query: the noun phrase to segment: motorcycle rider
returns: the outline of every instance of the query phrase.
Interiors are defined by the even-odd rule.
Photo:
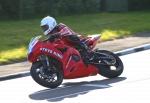
[[[41,25],[40,25],[43,30],[44,34],[45,35],[52,38],[59,38],[67,40],[68,42],[74,45],[74,47],[78,49],[78,51],[80,47],[80,50],[82,51],[79,51],[82,57],[84,61],[84,62],[88,62],[87,61],[88,56],[86,55],[88,50],[88,48],[86,44],[80,40],[80,39],[77,34],[78,33],[76,33],[67,26],[66,25],[62,23],[58,24],[57,23],[55,19],[55,18],[48,16],[46,17],[44,17],[41,21]],[[78,46],[79,48],[77,48]]]

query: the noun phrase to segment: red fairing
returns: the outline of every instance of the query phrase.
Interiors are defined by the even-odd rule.
[[[42,47],[42,45],[41,47],[42,42],[37,42],[36,46],[33,47],[35,48],[33,48],[31,53],[28,54],[28,61],[32,62],[32,63],[37,61],[37,58],[41,53],[39,48]]]
[[[58,44],[47,42],[41,42],[39,41],[32,50],[33,51],[29,54],[28,55],[28,60],[31,62],[36,62],[39,56],[43,54],[48,55],[51,57],[52,57],[60,61],[62,61],[63,55],[62,54],[56,47],[60,45]]]
[[[79,51],[67,44],[65,44],[65,39],[59,40],[59,39],[52,42],[47,41],[45,42],[37,40],[34,41],[29,44],[31,44],[29,50],[28,56],[28,60],[33,63],[34,62],[38,61],[38,57],[43,54],[49,56],[49,57],[57,59],[60,63],[61,64],[65,80],[66,79],[71,79],[75,78],[84,77],[92,75],[96,75],[98,73],[98,69],[93,65],[89,64],[88,65],[84,63],[81,57]],[[96,39],[88,38],[90,40],[88,41],[93,41],[93,43],[93,45],[95,41],[96,43]],[[90,45],[91,47],[92,45],[92,44]]]

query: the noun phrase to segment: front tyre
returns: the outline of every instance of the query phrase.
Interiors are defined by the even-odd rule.
[[[109,56],[114,58],[116,62],[112,65],[108,65],[98,64],[97,66],[99,69],[99,74],[105,77],[110,78],[114,78],[120,76],[122,74],[124,67],[122,62],[120,58],[115,54],[109,51],[105,50],[96,50],[96,52],[108,55]]]
[[[63,73],[60,67],[57,62],[54,62],[53,65],[51,65],[53,69],[56,69],[52,71],[50,71],[46,70],[47,71],[46,73],[44,68],[41,62],[35,62],[34,64],[33,62],[31,69],[30,68],[30,73],[32,77],[38,84],[48,88],[52,88],[52,89],[57,87],[62,83],[63,79]]]

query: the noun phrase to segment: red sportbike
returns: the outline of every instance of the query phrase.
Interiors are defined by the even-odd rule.
[[[55,88],[62,84],[63,79],[71,79],[83,77],[100,74],[101,75],[108,78],[114,78],[120,76],[123,71],[123,64],[120,58],[115,54],[109,51],[104,50],[94,49],[95,46],[100,37],[99,35],[93,35],[93,36],[85,38],[84,39],[81,37],[84,43],[85,42],[86,43],[89,49],[90,53],[90,57],[87,58],[88,55],[83,56],[84,53],[80,53],[80,49],[76,50],[78,49],[72,47],[71,44],[67,44],[64,39],[55,39],[52,36],[45,40],[40,40],[41,36],[38,36],[32,39],[29,44],[28,55],[28,61],[32,62],[32,66],[30,70],[31,75],[34,80],[39,84],[45,87],[51,88]],[[86,62],[83,60],[86,59]],[[50,39],[53,38],[53,40]]]

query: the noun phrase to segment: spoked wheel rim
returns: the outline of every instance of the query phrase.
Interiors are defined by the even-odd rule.
[[[110,55],[109,56],[112,60],[110,63],[110,65],[108,65],[110,70],[115,71],[119,71],[122,67],[119,61],[118,62],[118,58],[113,57],[115,56]]]
[[[50,70],[47,70],[45,72],[45,69],[41,63],[39,62],[35,62],[34,64],[33,62],[30,72],[31,76],[34,80],[36,82],[41,85],[45,87],[51,88],[55,88],[57,87],[62,83],[63,79],[63,72],[60,66],[60,64],[59,66],[57,61],[57,66],[55,63],[54,66],[52,64],[50,69],[49,67]],[[51,69],[52,69],[54,70],[51,71]]]
[[[54,71],[54,70],[53,71],[48,71],[48,70],[45,71],[44,69],[43,66],[41,66],[36,69],[36,72],[39,78],[49,83],[54,83],[54,82],[57,82],[58,79],[58,74],[57,71]],[[53,67],[52,69],[54,69]],[[57,68],[55,67],[55,68]],[[54,66],[53,66],[54,67]]]
[[[117,61],[116,62],[115,64],[110,66],[110,70],[114,71],[118,71],[122,68],[121,67]]]
[[[103,61],[96,66],[99,68],[99,74],[101,74],[101,75],[106,77],[109,78],[113,78],[117,77],[122,74],[123,70],[124,69],[123,64],[120,58],[115,54],[109,51],[105,50],[98,50],[97,52],[101,54],[104,54],[104,59],[105,57],[105,55],[108,61],[104,61],[103,63]],[[110,61],[109,58],[108,57],[110,57]]]
[[[121,66],[118,61],[118,58],[117,58],[112,55],[103,53],[106,57],[110,59],[111,60],[104,60],[103,63],[104,61],[107,65],[106,64],[107,68],[108,68],[113,71],[119,71],[121,68]]]
[[[107,64],[109,65],[116,66],[114,65],[118,62],[117,61],[115,57],[111,55],[105,54],[107,57],[107,58],[111,59],[109,61],[105,60],[103,61]]]

